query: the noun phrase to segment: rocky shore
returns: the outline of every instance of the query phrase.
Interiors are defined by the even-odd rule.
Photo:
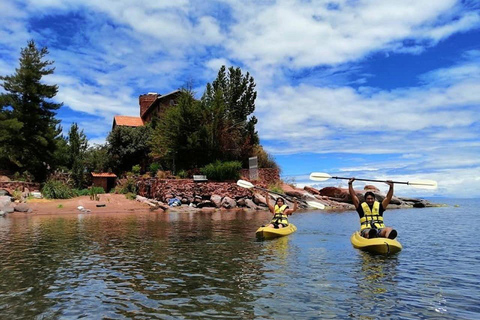
[[[147,204],[153,208],[158,208],[165,210],[173,207],[210,208],[221,208],[225,209],[246,208],[252,210],[268,210],[265,198],[266,192],[254,188],[250,189],[241,188],[234,183],[206,183],[202,184],[192,183],[165,186],[161,184],[144,186],[140,188],[140,196],[137,196],[137,200]],[[311,209],[307,202],[313,201],[324,205],[326,210],[355,210],[347,188],[328,187],[318,190],[310,187],[298,188],[282,183],[281,188],[287,203],[290,207],[294,204],[292,199],[296,198],[300,209]],[[389,208],[418,208],[439,206],[423,199],[399,197],[394,196],[390,203]],[[386,195],[373,185],[368,185],[362,190],[356,190],[357,195],[362,202],[365,192],[372,191],[376,196],[377,200],[382,201]],[[269,193],[270,197],[274,200],[280,195]]]
[[[177,183],[166,183],[161,181],[153,185],[139,183],[139,194],[134,201],[126,199],[125,195],[117,194],[102,194],[99,201],[91,200],[87,196],[66,200],[49,200],[32,198],[32,194],[38,198],[42,197],[38,192],[25,192],[14,197],[5,190],[3,190],[4,195],[0,195],[0,215],[5,215],[14,211],[28,213],[51,213],[58,212],[65,213],[84,212],[119,212],[141,210],[161,211],[172,210],[204,210],[229,209],[268,210],[265,197],[267,192],[255,188],[249,189],[241,188],[234,182]],[[298,188],[282,183],[281,188],[288,205],[293,207],[293,199],[296,198],[300,209],[312,209],[305,201],[313,201],[325,205],[325,210],[354,210],[348,189],[333,187],[328,187],[318,190],[310,187]],[[440,206],[423,199],[407,198],[394,196],[388,208],[418,208]],[[361,201],[365,192],[372,191],[376,196],[377,200],[382,201],[386,195],[375,187],[366,185],[363,190],[356,190],[357,195]],[[273,201],[280,195],[268,193]]]

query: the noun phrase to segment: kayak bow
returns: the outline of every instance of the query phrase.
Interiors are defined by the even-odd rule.
[[[270,227],[260,227],[256,232],[256,237],[259,239],[271,239],[285,236],[289,235],[293,233],[297,230],[296,226],[291,223],[286,227],[277,229]]]
[[[373,253],[382,254],[394,254],[402,250],[402,245],[398,241],[394,239],[390,239],[381,237],[369,239],[362,237],[357,230],[350,238],[351,242],[354,247],[361,250]]]

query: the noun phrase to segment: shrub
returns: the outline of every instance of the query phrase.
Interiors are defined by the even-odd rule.
[[[149,167],[149,171],[152,175],[153,176],[161,169],[161,165],[158,163],[151,163]]]
[[[12,177],[14,181],[21,181],[21,174],[19,172],[15,172]]]
[[[84,196],[89,195],[89,189],[72,189],[72,193],[73,192],[75,196]]]
[[[224,162],[218,161],[209,164],[202,168],[201,167],[201,172],[209,179],[217,181],[233,180],[237,180],[240,176],[241,162],[237,161],[232,161]]]
[[[136,194],[134,193],[128,192],[130,193],[126,193],[125,196],[127,199],[131,200],[135,200],[136,198]]]
[[[140,165],[134,165],[133,167],[132,165],[132,170],[133,174],[137,175],[141,174],[140,173],[141,168]]]
[[[257,156],[258,162],[258,167],[261,168],[274,168],[279,169],[279,167],[274,158],[271,154],[265,151],[261,145],[255,145],[253,148],[252,152],[252,156]]]
[[[271,191],[278,193],[284,194],[284,190],[279,186],[281,185],[275,184],[273,185],[269,185],[268,189]]]
[[[104,187],[100,187],[92,186],[91,188],[79,189],[72,189],[74,196],[90,196],[93,188],[96,194],[104,194],[105,192],[103,188]]]
[[[47,180],[42,189],[42,193],[45,198],[52,199],[67,199],[71,198],[75,195],[72,189],[67,185],[60,181],[54,180]]]
[[[177,176],[181,179],[189,178],[188,177],[188,175],[187,171],[183,170],[180,170],[177,174]]]
[[[34,177],[29,171],[24,171],[22,175],[23,180],[27,182],[31,182],[34,181],[35,178]]]
[[[122,179],[116,187],[115,189],[115,193],[125,194],[129,193],[133,193],[136,194],[137,192],[136,180],[133,176],[129,175],[125,178],[127,179]]]
[[[12,196],[13,200],[17,200],[21,201],[23,196],[22,193],[23,192],[19,190],[15,190],[12,192]]]

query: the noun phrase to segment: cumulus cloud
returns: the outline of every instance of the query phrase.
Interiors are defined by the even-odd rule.
[[[182,0],[172,2],[149,0],[134,3],[126,0],[74,0],[70,1],[48,0],[8,0],[0,2],[0,74],[13,74],[20,51],[32,37],[41,46],[49,46],[49,58],[55,61],[56,73],[45,80],[60,85],[56,100],[65,104],[64,127],[77,121],[93,141],[105,141],[114,115],[138,115],[138,95],[151,91],[162,93],[169,92],[194,79],[195,89],[201,94],[205,83],[212,81],[221,65],[238,65],[255,77],[258,93],[256,116],[260,119],[257,128],[265,147],[275,155],[306,153],[342,154],[357,153],[356,163],[336,169],[343,172],[374,173],[378,176],[394,175],[399,170],[410,175],[412,168],[450,183],[454,176],[453,171],[468,183],[478,183],[468,172],[478,172],[480,122],[478,108],[480,101],[480,50],[468,50],[456,63],[426,72],[418,78],[421,85],[388,89],[366,85],[373,75],[361,65],[375,54],[393,55],[398,54],[419,55],[452,36],[480,28],[479,7],[467,1],[439,0],[350,1],[346,0],[322,1],[244,1],[224,0],[205,2]],[[391,154],[390,160],[368,161],[366,156]]]

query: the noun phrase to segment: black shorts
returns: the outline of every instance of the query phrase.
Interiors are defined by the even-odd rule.
[[[376,232],[376,233],[375,237],[379,237],[380,233],[383,229],[384,228],[376,229],[367,228],[362,230],[361,229],[360,235],[361,233],[361,236],[366,238],[366,236],[370,231],[371,230],[375,230]]]

